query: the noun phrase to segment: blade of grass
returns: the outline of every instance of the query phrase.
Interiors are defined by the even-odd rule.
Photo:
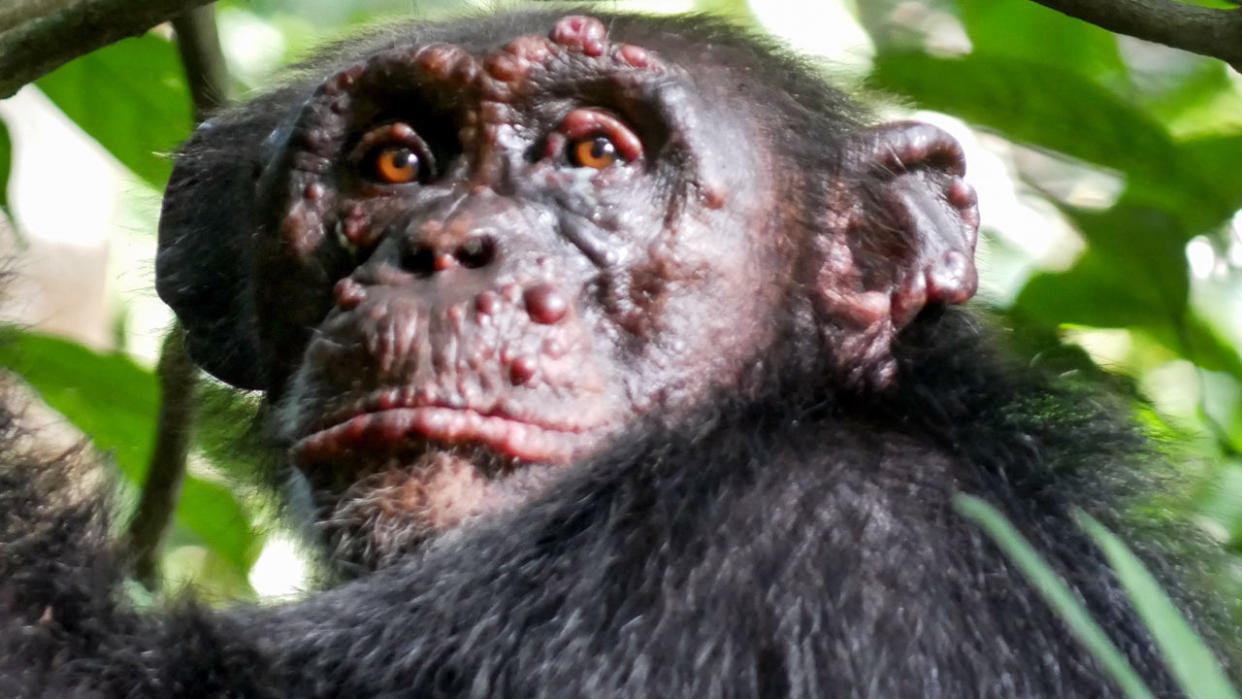
[[[1173,604],[1154,578],[1141,562],[1117,536],[1085,512],[1075,511],[1075,520],[1095,541],[1107,559],[1157,644],[1167,664],[1181,687],[1191,699],[1238,699],[1238,693],[1233,689],[1212,652]]]
[[[1023,573],[1044,599],[1065,622],[1102,668],[1130,699],[1155,699],[1126,658],[1110,640],[1066,584],[1040,557],[1033,548],[1017,531],[1000,512],[987,503],[975,497],[959,493],[954,496],[953,506],[961,514],[977,523],[994,541]]]

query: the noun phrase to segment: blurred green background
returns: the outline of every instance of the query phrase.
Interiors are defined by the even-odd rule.
[[[713,0],[671,2],[617,0],[596,7],[654,12],[714,11],[778,36],[797,50],[821,60],[824,72],[849,89],[869,93],[882,116],[931,120],[960,138],[967,150],[970,180],[980,192],[982,301],[1027,335],[1060,337],[1123,377],[1155,409],[1140,411],[1156,431],[1172,437],[1203,528],[1237,552],[1242,552],[1242,186],[1242,78],[1221,62],[1119,36],[1021,0],[896,1]],[[164,26],[78,59],[0,104],[0,231],[15,260],[3,316],[23,329],[0,352],[0,364],[14,369],[115,461],[133,500],[150,458],[159,393],[152,369],[169,316],[150,289],[160,191],[171,169],[168,155],[192,128],[192,108],[171,28]],[[224,399],[216,386],[192,450],[189,475],[163,557],[165,575],[223,597],[280,597],[303,585],[304,566],[290,535],[277,527],[273,509],[244,476],[246,455],[231,446],[254,399]],[[441,17],[471,10],[469,3],[437,0],[252,0],[216,4],[222,46],[239,96],[261,88],[284,66],[319,44],[386,17]]]

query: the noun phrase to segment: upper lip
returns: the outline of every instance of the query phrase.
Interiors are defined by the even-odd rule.
[[[299,460],[313,461],[338,455],[342,451],[369,447],[382,449],[404,442],[410,435],[418,435],[430,441],[452,444],[473,443],[485,445],[502,454],[525,461],[560,461],[569,458],[573,450],[568,438],[598,429],[590,425],[558,424],[518,415],[501,405],[485,408],[427,399],[393,400],[389,394],[363,400],[349,409],[336,412],[307,432],[292,445],[292,451]]]
[[[495,418],[530,426],[538,429],[564,433],[575,433],[589,431],[592,427],[587,425],[555,424],[526,415],[516,414],[510,407],[497,402],[489,406],[473,405],[464,402],[416,396],[405,398],[395,398],[390,394],[379,394],[354,403],[347,408],[335,411],[306,431],[300,441],[349,423],[362,416],[382,414],[386,412],[416,409],[434,409],[472,414],[487,418]]]

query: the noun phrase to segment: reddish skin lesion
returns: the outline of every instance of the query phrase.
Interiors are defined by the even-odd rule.
[[[511,508],[538,496],[559,471],[602,450],[626,429],[654,415],[674,424],[716,389],[743,386],[774,336],[770,316],[782,301],[793,270],[811,252],[816,273],[803,283],[822,316],[826,340],[857,380],[883,384],[891,374],[886,350],[893,334],[927,303],[956,303],[973,294],[974,195],[960,180],[960,150],[938,130],[911,124],[865,130],[852,141],[823,223],[825,234],[794,240],[778,216],[786,183],[756,120],[703,98],[692,76],[642,47],[611,41],[601,21],[573,15],[559,20],[547,36],[525,35],[481,56],[453,44],[389,48],[329,78],[301,110],[285,150],[260,183],[277,216],[256,257],[266,261],[257,281],[260,338],[275,361],[273,397],[290,457],[314,488],[327,530],[344,559],[371,567],[477,517]],[[389,147],[408,147],[418,157],[418,178],[368,178],[367,159]],[[857,241],[887,238],[899,226],[910,233],[882,258]],[[554,87],[581,84],[610,96],[603,105]],[[585,166],[573,148],[601,140],[604,155]],[[884,184],[858,195],[859,180]],[[919,194],[929,182],[940,198]]]

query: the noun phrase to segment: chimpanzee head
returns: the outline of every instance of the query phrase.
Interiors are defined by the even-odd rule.
[[[975,202],[956,143],[934,127],[909,122],[867,127],[856,109],[799,64],[762,42],[699,24],[691,37],[678,22],[538,14],[415,28],[375,37],[362,59],[331,58],[306,68],[288,87],[201,127],[182,153],[168,189],[160,236],[158,288],[183,321],[191,353],[206,370],[235,385],[267,391],[291,462],[312,483],[330,537],[344,559],[370,566],[481,513],[521,504],[562,470],[604,449],[641,421],[674,424],[724,388],[744,396],[761,388],[774,358],[802,354],[839,387],[881,391],[894,380],[891,339],[925,307],[964,301],[974,292]]]

